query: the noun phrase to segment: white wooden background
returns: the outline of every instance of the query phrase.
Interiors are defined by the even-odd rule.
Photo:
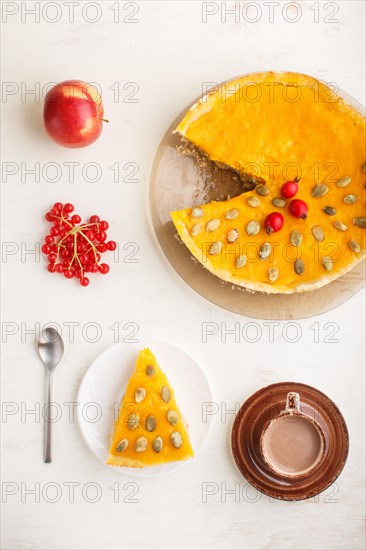
[[[362,103],[364,98],[364,31],[365,5],[363,1],[312,2],[236,2],[236,15],[225,15],[225,2],[172,1],[80,2],[2,2],[3,58],[3,173],[2,196],[3,242],[3,330],[2,395],[7,413],[2,422],[2,543],[4,550],[17,549],[218,548],[222,549],[269,548],[359,549],[364,547],[363,521],[364,481],[364,291],[333,312],[289,326],[283,322],[273,327],[273,340],[264,321],[248,327],[249,319],[233,315],[208,303],[190,290],[164,261],[149,232],[146,197],[150,169],[158,144],[172,120],[200,92],[205,82],[219,82],[242,73],[269,69],[304,72],[337,84]],[[126,323],[138,324],[138,337],[155,336],[172,341],[196,355],[209,373],[219,410],[201,454],[175,474],[157,479],[138,480],[119,475],[97,462],[83,441],[77,423],[69,421],[66,402],[75,402],[80,381],[92,360],[115,341],[117,326],[121,340],[132,330]],[[328,394],[340,407],[348,423],[351,442],[349,460],[335,485],[318,499],[299,503],[274,502],[250,489],[236,469],[230,456],[229,439],[233,414],[223,414],[264,385],[288,379],[310,383]],[[47,228],[41,216],[55,200],[74,202],[81,216],[97,213],[111,222],[110,236],[122,244],[132,243],[106,277],[95,278],[87,290],[46,273],[42,259],[29,253]],[[74,151],[60,148],[47,139],[42,128],[42,92],[47,83],[77,78],[96,83],[102,88],[106,117],[111,119],[98,142],[89,148]],[[62,407],[62,418],[56,425],[54,463],[42,464],[42,422],[27,412],[43,400],[43,368],[34,349],[34,334],[26,332],[53,321],[60,324],[66,344],[66,355],[56,374],[56,398]],[[221,326],[231,329],[237,324],[242,334],[237,343],[232,335],[223,343]],[[203,323],[216,323],[220,332],[202,341]],[[129,171],[126,162],[138,167],[137,181],[123,181]],[[133,262],[121,261],[138,246]],[[297,329],[300,335],[298,343],[289,342]],[[73,182],[69,172],[72,161],[76,173]],[[70,498],[70,483],[74,483],[74,499]],[[74,338],[69,333],[70,323],[74,323]],[[39,498],[28,491],[39,488]],[[101,498],[93,504],[97,489]]]

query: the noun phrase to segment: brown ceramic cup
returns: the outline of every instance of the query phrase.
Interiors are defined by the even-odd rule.
[[[260,441],[260,450],[264,462],[271,471],[283,478],[299,479],[310,475],[320,467],[324,459],[327,448],[327,439],[321,426],[314,418],[302,410],[299,393],[289,392],[287,396],[285,409],[272,419],[261,434]]]
[[[348,430],[344,418],[335,403],[319,390],[305,384],[291,381],[285,381],[262,388],[246,399],[235,418],[232,430],[231,442],[234,461],[242,474],[254,487],[270,497],[288,501],[296,501],[310,498],[320,493],[332,485],[342,471],[347,459],[349,444]],[[319,434],[324,447],[319,444],[319,453],[323,456],[318,460],[316,452],[305,464],[309,469],[302,467],[290,471],[269,456],[268,447],[263,434],[271,435],[269,425],[273,429],[279,426],[276,422],[294,422],[296,427],[300,425],[316,439]],[[284,447],[290,457],[290,438]],[[315,422],[309,426],[320,431],[312,432],[308,425],[309,419]],[[283,417],[287,420],[276,420]],[[263,457],[263,442],[265,448]]]

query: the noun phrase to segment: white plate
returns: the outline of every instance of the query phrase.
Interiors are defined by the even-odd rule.
[[[139,468],[117,467],[106,465],[110,441],[116,414],[128,381],[134,371],[136,360],[140,351],[147,347],[151,349],[174,390],[178,406],[189,427],[189,438],[196,454],[208,432],[210,423],[210,415],[204,423],[202,411],[203,403],[213,401],[212,391],[207,376],[195,359],[181,349],[169,343],[153,339],[146,339],[138,343],[118,343],[108,349],[97,358],[88,369],[82,381],[78,395],[78,418],[82,434],[91,450],[104,464],[120,473],[141,477],[153,477],[174,471],[186,464],[186,461],[172,463],[146,468]]]

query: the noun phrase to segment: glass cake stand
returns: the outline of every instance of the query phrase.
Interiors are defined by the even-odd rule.
[[[209,272],[193,257],[188,249],[180,240],[170,216],[171,211],[190,207],[215,200],[221,200],[243,193],[243,185],[234,174],[227,170],[220,169],[210,163],[191,155],[184,154],[178,149],[182,144],[181,136],[172,133],[190,106],[201,98],[198,98],[183,110],[168,129],[159,146],[152,167],[149,190],[149,202],[152,227],[159,245],[167,260],[184,281],[194,290],[211,302],[234,313],[253,318],[280,320],[299,319],[314,316],[331,310],[341,305],[358,292],[365,283],[365,260],[361,261],[349,272],[321,288],[303,293],[286,294],[268,294],[250,291],[238,286],[223,281]],[[339,91],[339,95],[356,109],[364,113],[363,107],[346,93]]]

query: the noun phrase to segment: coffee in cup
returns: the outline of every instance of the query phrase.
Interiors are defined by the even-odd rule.
[[[310,416],[301,411],[300,398],[299,394],[291,392],[287,396],[286,408],[275,419],[274,417],[262,434],[260,444],[262,456],[267,466],[277,474],[287,477],[302,476],[307,475],[319,465],[324,455],[325,449],[325,437],[320,425]]]

